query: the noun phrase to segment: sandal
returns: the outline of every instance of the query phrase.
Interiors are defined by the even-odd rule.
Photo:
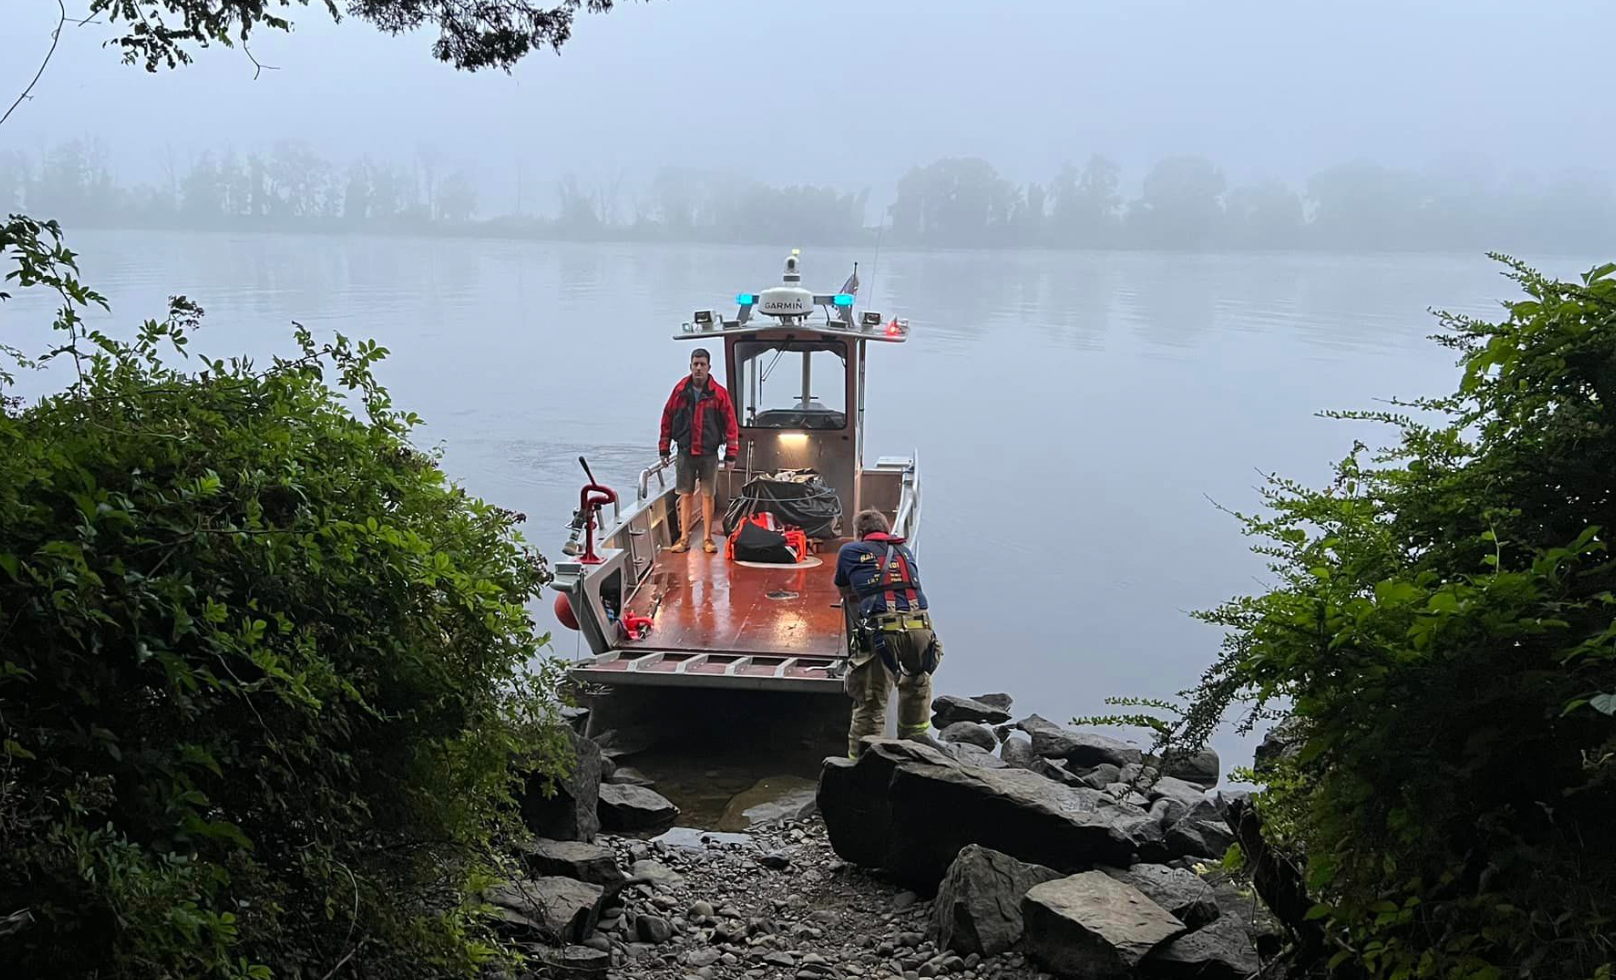
[[[669,550],[674,553],[683,553],[689,551],[689,543],[687,538],[682,538],[672,544]]]
[[[710,538],[704,538],[703,545],[703,551],[708,554],[712,554],[716,552],[716,547]]]

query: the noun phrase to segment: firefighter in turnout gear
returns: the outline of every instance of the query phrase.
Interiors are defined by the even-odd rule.
[[[935,745],[930,735],[931,676],[942,658],[943,648],[934,631],[914,557],[900,537],[891,536],[889,520],[879,511],[866,510],[858,514],[853,525],[858,540],[840,548],[834,581],[841,593],[853,635],[844,689],[854,703],[849,733],[849,758],[858,758],[863,737],[883,735],[891,690],[896,686],[898,693],[898,737]]]

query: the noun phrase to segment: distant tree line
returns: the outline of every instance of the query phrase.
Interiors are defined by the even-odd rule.
[[[35,160],[20,152],[0,153],[0,212],[21,206],[73,226],[289,230],[330,228],[417,231],[471,223],[478,207],[476,190],[464,172],[442,173],[436,157],[426,152],[408,167],[364,158],[342,170],[301,142],[279,142],[265,153],[205,152],[182,168],[167,156],[161,161],[162,181],[156,184],[125,185],[114,180],[105,146],[99,141],[73,140],[57,144]]]
[[[1318,171],[1299,190],[1276,178],[1232,187],[1218,166],[1198,156],[1175,156],[1162,160],[1147,173],[1137,198],[1123,195],[1118,164],[1098,154],[1081,166],[1065,165],[1048,184],[1014,184],[981,159],[945,159],[909,171],[901,181],[890,214],[890,236],[899,242],[937,246],[1016,246],[1108,248],[1432,250],[1491,248],[1504,244],[1515,250],[1597,251],[1616,244],[1616,198],[1608,181],[1598,175],[1571,173],[1539,185],[1526,178],[1500,184],[1423,175],[1358,161]]]
[[[518,174],[516,206],[490,215],[472,178],[427,149],[405,164],[363,158],[341,168],[300,142],[280,142],[265,152],[203,153],[181,166],[165,158],[160,183],[131,185],[114,180],[105,147],[93,140],[60,143],[36,158],[18,152],[0,153],[0,214],[18,206],[82,227],[367,231],[595,240],[856,243],[884,234],[892,244],[923,247],[1232,249],[1469,250],[1505,246],[1518,251],[1595,252],[1616,244],[1616,197],[1607,178],[1590,172],[1571,172],[1543,182],[1523,176],[1497,181],[1430,175],[1355,161],[1321,170],[1298,188],[1276,179],[1232,185],[1216,165],[1199,156],[1169,156],[1147,172],[1136,196],[1124,193],[1119,165],[1102,155],[1064,166],[1048,182],[1013,183],[981,158],[946,158],[905,173],[887,213],[872,223],[868,190],[853,193],[822,186],[774,186],[728,174],[678,167],[660,168],[646,186],[625,191],[623,179],[562,178],[545,208],[534,207]]]

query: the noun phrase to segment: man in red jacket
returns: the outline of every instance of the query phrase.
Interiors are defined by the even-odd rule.
[[[680,537],[671,547],[674,552],[688,551],[691,522],[690,495],[695,492],[699,479],[702,502],[703,550],[710,554],[717,550],[711,539],[714,508],[714,485],[719,464],[719,449],[728,445],[727,457],[733,467],[739,449],[738,424],[730,395],[710,376],[710,356],[707,350],[698,347],[691,355],[690,375],[675,386],[662,414],[659,453],[664,462],[670,456],[670,442],[678,444],[676,476]]]

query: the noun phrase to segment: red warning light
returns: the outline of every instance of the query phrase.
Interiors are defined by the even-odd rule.
[[[901,329],[896,317],[888,324],[887,333],[889,337],[897,337],[901,335]]]

